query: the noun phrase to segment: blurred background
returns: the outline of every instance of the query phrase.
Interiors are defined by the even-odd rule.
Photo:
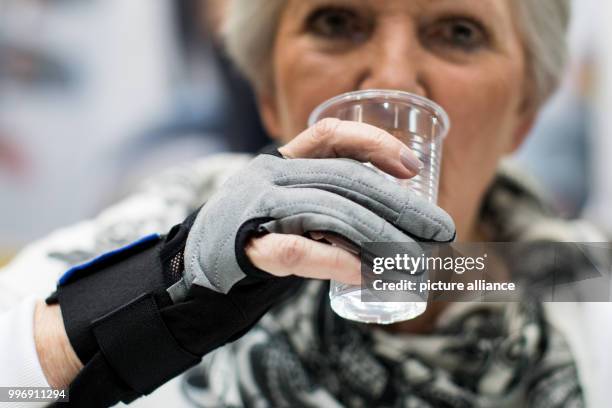
[[[224,0],[0,0],[0,265],[11,257],[20,247],[58,227],[89,217],[125,194],[139,179],[173,164],[221,151],[256,151],[266,140],[255,110],[251,91],[221,52],[217,34]],[[612,57],[605,47],[612,35],[612,25],[603,23],[612,13],[612,3],[592,0],[579,0],[574,2],[575,16],[570,38],[572,59],[562,88],[548,105],[528,142],[514,159],[531,171],[547,189],[559,211],[569,218],[584,215],[612,233],[612,186],[607,177],[612,171],[612,142],[605,122],[612,111]]]

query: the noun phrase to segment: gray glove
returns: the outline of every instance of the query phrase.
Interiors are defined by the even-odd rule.
[[[363,242],[451,242],[455,236],[455,226],[450,216],[441,209],[421,198],[408,188],[403,188],[357,161],[346,159],[286,159],[269,154],[262,154],[228,180],[200,211],[188,235],[184,258],[185,270],[183,281],[170,294],[174,297],[194,284],[225,293],[254,269],[258,271],[245,256],[244,247],[254,235],[274,232],[301,235],[311,232],[332,232],[357,245]]]

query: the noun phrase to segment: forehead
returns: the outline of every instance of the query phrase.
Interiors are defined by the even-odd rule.
[[[509,4],[513,1],[521,1],[519,0],[409,0],[288,0],[287,7],[297,12],[310,9],[314,6],[319,6],[326,5],[333,6],[360,7],[381,13],[404,13],[417,14],[421,12],[433,12],[439,10],[452,10],[471,11],[486,14],[492,17],[501,17],[509,15]]]

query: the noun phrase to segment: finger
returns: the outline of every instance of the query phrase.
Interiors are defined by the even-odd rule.
[[[411,178],[419,174],[423,167],[422,163],[413,152],[402,142],[384,130],[365,123],[339,120],[339,119],[328,118],[320,121],[303,132],[286,145],[279,149],[282,155],[288,158],[351,158],[363,162],[370,162],[383,171],[398,178]]]
[[[340,248],[308,239],[297,235],[272,233],[259,238],[252,239],[245,249],[247,255],[255,266],[276,276],[286,276],[293,275],[308,278],[324,280],[333,280],[348,284],[359,285],[361,281],[361,270],[360,261],[358,257]]]

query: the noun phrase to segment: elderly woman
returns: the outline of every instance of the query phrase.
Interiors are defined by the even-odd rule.
[[[180,167],[146,183],[135,195],[91,221],[57,233],[25,250],[0,277],[1,304],[12,304],[27,293],[45,296],[65,269],[149,233],[162,232],[192,213],[165,236],[152,235],[66,272],[46,304],[24,301],[19,313],[34,313],[34,342],[44,379],[54,387],[71,386],[73,404],[107,405],[144,395],[196,363],[206,353],[205,363],[191,371],[187,383],[203,406],[338,407],[410,406],[429,407],[510,406],[579,407],[592,400],[587,363],[570,330],[556,318],[560,312],[531,300],[513,304],[443,305],[434,303],[417,319],[386,327],[364,325],[341,319],[331,311],[324,282],[305,278],[359,283],[360,261],[346,250],[317,241],[321,232],[355,228],[371,241],[400,237],[438,242],[469,241],[589,240],[587,229],[553,218],[535,190],[518,175],[499,166],[501,159],[522,144],[546,98],[554,91],[564,66],[568,2],[563,0],[235,0],[227,12],[226,42],[230,55],[253,83],[267,130],[279,145],[255,157],[224,155]],[[434,100],[448,112],[454,127],[446,140],[438,208],[359,164],[366,161],[399,178],[412,178],[421,171],[417,157],[386,131],[360,123],[324,120],[307,129],[308,114],[322,101],[348,91],[374,88],[408,91]]]

